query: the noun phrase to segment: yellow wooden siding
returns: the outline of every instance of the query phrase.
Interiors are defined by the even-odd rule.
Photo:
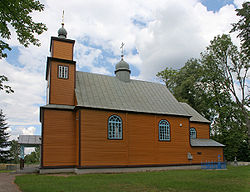
[[[191,147],[189,141],[189,118],[169,116],[133,113],[117,112],[117,113],[99,110],[83,109],[81,111],[81,153],[81,166],[99,166],[122,165],[132,165],[169,164],[179,164],[200,163],[201,161],[210,160],[216,161],[218,155],[223,156],[222,148],[215,148],[207,147],[199,148]],[[108,140],[108,119],[113,113],[121,117],[123,121],[123,140]],[[165,119],[169,121],[171,128],[171,141],[159,141],[158,130],[158,124],[161,119]],[[187,154],[189,151],[194,157],[193,161],[188,161]],[[201,151],[201,155],[196,154]]]
[[[76,142],[75,137],[76,139],[75,118],[75,113],[70,111],[66,111],[54,110],[44,109],[43,140],[43,166],[67,166],[76,164]]]
[[[74,44],[72,43],[61,41],[53,40],[52,47],[52,57],[57,58],[68,60],[73,60],[73,48]]]
[[[63,63],[52,61],[51,64],[51,76],[50,87],[51,85],[50,92],[50,104],[55,104],[74,105],[75,103],[75,90],[74,92],[75,86],[75,65],[73,64]],[[58,67],[59,65],[68,66],[69,68],[69,75],[68,73],[69,78],[68,79],[64,79],[58,78]]]

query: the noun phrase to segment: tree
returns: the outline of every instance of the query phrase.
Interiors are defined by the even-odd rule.
[[[178,101],[187,103],[208,119],[212,120],[211,119],[211,111],[208,110],[207,103],[208,98],[207,97],[207,93],[206,95],[205,90],[201,89],[200,85],[203,72],[203,70],[199,60],[197,59],[190,59],[186,62],[185,66],[178,70],[166,68],[166,69],[158,73],[157,74],[157,78],[158,77],[164,81],[166,85],[172,93],[177,99]]]
[[[186,62],[185,66],[178,70],[169,69],[167,68],[163,71],[157,74],[170,88],[170,90],[178,100],[186,102],[212,122],[212,135],[214,139],[226,145],[224,152],[226,159],[231,160],[236,156],[242,160],[250,160],[250,156],[243,154],[250,154],[246,152],[250,149],[248,144],[247,146],[247,131],[249,112],[249,92],[247,92],[247,83],[246,76],[249,68],[247,60],[232,42],[228,35],[223,35],[215,37],[205,51],[201,55],[201,59],[191,59]]]
[[[40,46],[39,39],[35,38],[35,34],[41,35],[40,34],[47,30],[46,25],[42,23],[37,23],[33,21],[30,15],[33,11],[38,11],[40,12],[44,10],[44,5],[37,0],[27,0],[23,1],[9,0],[0,0],[0,36],[4,39],[10,39],[11,33],[9,27],[13,28],[17,35],[17,38],[20,44],[24,45],[26,47],[32,44],[36,46]],[[6,49],[11,50],[9,44],[0,39],[0,55],[3,57],[7,57],[7,54],[2,52]]]
[[[233,44],[229,35],[222,35],[214,38],[210,43],[206,51],[201,54],[201,61],[203,65],[204,71],[210,73],[204,73],[204,79],[203,88],[213,93],[216,91],[227,96],[228,98],[232,96],[232,100],[237,107],[243,122],[242,126],[246,126],[248,128],[249,142],[250,140],[250,130],[249,109],[250,105],[249,101],[250,97],[249,91],[247,85],[247,76],[249,68],[249,59],[245,57],[243,53],[238,51],[237,47]]]
[[[8,161],[9,159],[10,152],[7,148],[10,146],[10,142],[8,141],[9,135],[6,131],[6,130],[8,127],[7,123],[4,121],[6,121],[5,116],[2,111],[1,109],[0,111],[0,162],[3,163]]]
[[[7,93],[14,93],[14,90],[9,86],[4,84],[4,82],[8,82],[9,81],[7,77],[3,75],[0,75],[0,90],[3,90]]]
[[[19,146],[18,141],[14,140],[10,141],[10,160],[14,163],[19,163],[20,155],[20,144]]]
[[[239,32],[237,36],[241,41],[241,50],[244,55],[249,59],[250,55],[250,48],[249,50],[250,44],[250,26],[249,28],[250,20],[250,3],[248,2],[246,2],[242,4],[242,8],[240,9],[236,9],[237,14],[236,15],[242,18],[236,23],[232,24],[233,27],[231,31],[229,32]]]
[[[30,154],[26,155],[24,159],[25,163],[33,164],[35,163],[39,163],[40,161],[40,147],[35,147],[35,151],[31,152]]]

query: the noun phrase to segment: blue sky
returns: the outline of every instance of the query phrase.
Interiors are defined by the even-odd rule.
[[[209,11],[211,11],[215,12],[219,11],[220,8],[226,5],[230,5],[231,4],[235,5],[233,0],[201,0],[201,3],[205,6],[206,6]]]
[[[238,21],[234,10],[242,4],[242,0],[165,0],[133,0],[129,1],[107,0],[106,1],[96,0],[75,1],[55,0],[51,1],[43,0],[45,7],[45,11],[40,13],[35,13],[32,15],[35,20],[46,24],[49,30],[38,37],[42,45],[38,47],[31,46],[27,48],[20,46],[15,37],[15,33],[13,33],[12,39],[8,41],[12,47],[12,51],[8,53],[8,59],[0,59],[0,74],[6,75],[10,80],[9,84],[16,92],[10,96],[0,91],[0,107],[7,116],[10,129],[11,138],[15,138],[20,134],[41,134],[39,118],[39,106],[44,105],[46,96],[46,87],[45,74],[46,60],[49,55],[50,37],[57,36],[57,31],[60,27],[62,10],[65,10],[65,27],[68,33],[68,38],[76,40],[74,51],[74,59],[77,63],[77,70],[110,75],[114,75],[114,66],[120,59],[120,48],[121,42],[125,42],[125,59],[130,65],[132,73],[132,78],[160,82],[156,77],[156,73],[167,67],[179,68],[183,66],[187,60],[192,57],[199,57],[200,52],[208,45],[210,40],[215,36],[224,33],[228,33],[231,28],[231,23]],[[233,34],[231,37],[236,44],[240,44]]]

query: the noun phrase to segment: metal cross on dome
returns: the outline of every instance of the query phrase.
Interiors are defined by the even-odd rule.
[[[124,52],[124,45],[125,45],[122,41],[121,45],[120,50],[121,48],[121,56],[123,60]]]
[[[62,25],[64,25],[64,11],[63,9],[62,20]]]

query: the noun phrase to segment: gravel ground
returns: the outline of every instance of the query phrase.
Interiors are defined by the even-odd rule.
[[[0,173],[0,192],[21,192],[18,187],[14,182],[16,174],[12,173]]]

